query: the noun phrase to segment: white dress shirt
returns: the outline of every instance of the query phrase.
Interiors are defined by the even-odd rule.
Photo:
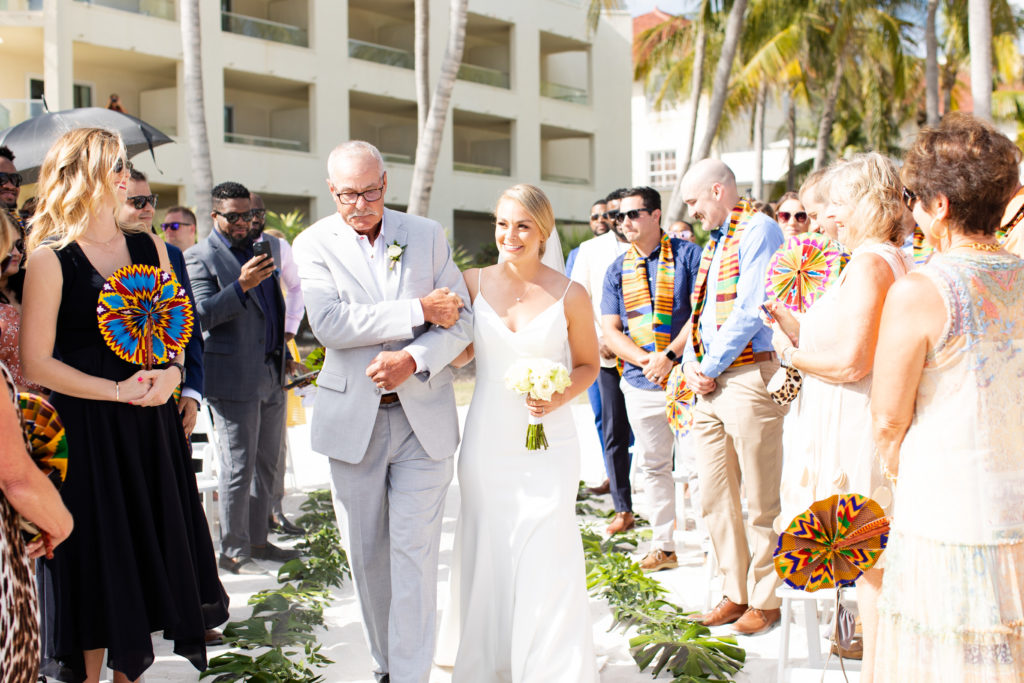
[[[608,268],[618,257],[629,249],[630,243],[620,241],[615,231],[611,230],[604,234],[585,241],[579,245],[579,250],[572,270],[571,279],[584,287],[591,298],[599,341],[603,337],[601,327],[601,299],[605,278]],[[602,367],[614,367],[616,363],[615,359],[606,359],[602,357],[601,362]]]

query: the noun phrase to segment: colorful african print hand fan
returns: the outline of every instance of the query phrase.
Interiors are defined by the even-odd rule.
[[[670,427],[677,438],[686,436],[692,427],[693,419],[692,409],[695,399],[694,392],[687,387],[681,363],[674,366],[669,376],[666,387],[666,412]]]
[[[839,244],[825,235],[814,233],[804,233],[789,238],[774,254],[769,265],[766,287],[768,297],[778,301],[794,312],[804,312],[836,280],[850,258]]]
[[[913,257],[915,264],[919,266],[927,263],[934,252],[934,248],[926,241],[923,231],[919,226],[915,224],[913,235],[912,249]]]
[[[192,308],[185,290],[178,282],[175,276],[154,266],[134,264],[120,269],[107,279],[101,290],[97,306],[98,321],[103,338],[111,349],[122,359],[152,369],[153,364],[169,361],[184,348],[192,334],[194,321]]]
[[[61,420],[53,406],[40,395],[22,391],[19,395],[19,405],[26,437],[30,448],[30,455],[43,473],[59,488],[66,478],[68,463],[68,451],[66,434]]]
[[[860,494],[844,494],[817,501],[795,518],[780,536],[774,557],[775,572],[792,588],[812,592],[825,588],[851,585],[866,570],[873,566],[884,549],[888,540],[889,520],[878,503]]]

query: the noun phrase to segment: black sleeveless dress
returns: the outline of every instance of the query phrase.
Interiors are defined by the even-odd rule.
[[[51,401],[64,422],[68,442],[69,470],[60,494],[74,518],[74,531],[47,564],[54,582],[54,656],[73,680],[85,679],[83,650],[107,648],[109,667],[135,680],[155,661],[150,633],[162,630],[165,639],[175,640],[175,653],[188,659],[198,670],[206,669],[205,629],[228,620],[228,598],[219,580],[212,541],[199,497],[181,419],[173,400],[157,407],[141,407],[110,401],[90,400],[53,393]],[[121,359],[108,348],[99,331],[96,308],[103,277],[94,269],[76,242],[57,252],[63,275],[63,289],[56,330],[56,354],[69,365],[88,374],[118,381],[127,379],[140,368]],[[126,239],[132,262],[159,266],[158,252],[149,234],[127,234]]]

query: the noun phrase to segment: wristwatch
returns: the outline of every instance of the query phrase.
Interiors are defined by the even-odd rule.
[[[676,353],[670,349],[665,349],[665,355],[668,360],[674,362],[679,359]]]
[[[792,368],[792,358],[794,354],[798,347],[791,346],[786,348],[783,352],[780,357],[780,366],[787,368]]]
[[[186,371],[184,365],[177,362],[173,362],[168,365],[168,367],[173,367],[179,370],[181,377],[181,383],[184,383]]]

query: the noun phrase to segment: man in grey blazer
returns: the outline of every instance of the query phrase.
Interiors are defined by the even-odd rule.
[[[271,257],[254,255],[250,232],[251,210],[249,191],[239,183],[225,182],[212,189],[214,227],[209,236],[186,252],[186,262],[196,301],[196,310],[205,342],[205,391],[212,410],[219,441],[219,494],[222,550],[218,566],[237,574],[260,574],[265,572],[253,559],[283,562],[298,556],[298,551],[277,547],[267,541],[267,519],[279,453],[283,445],[286,402],[284,391],[285,363],[284,303],[276,264],[280,264],[280,248],[276,238],[269,238]]]
[[[346,545],[378,682],[427,683],[434,647],[437,563],[444,500],[453,472],[453,455],[460,438],[449,363],[471,342],[472,321],[468,294],[443,230],[437,222],[383,208],[388,179],[379,150],[365,142],[350,141],[334,149],[328,161],[328,186],[339,211],[303,231],[293,242],[308,318],[315,336],[327,348],[310,425],[313,451],[329,456],[335,507]]]

